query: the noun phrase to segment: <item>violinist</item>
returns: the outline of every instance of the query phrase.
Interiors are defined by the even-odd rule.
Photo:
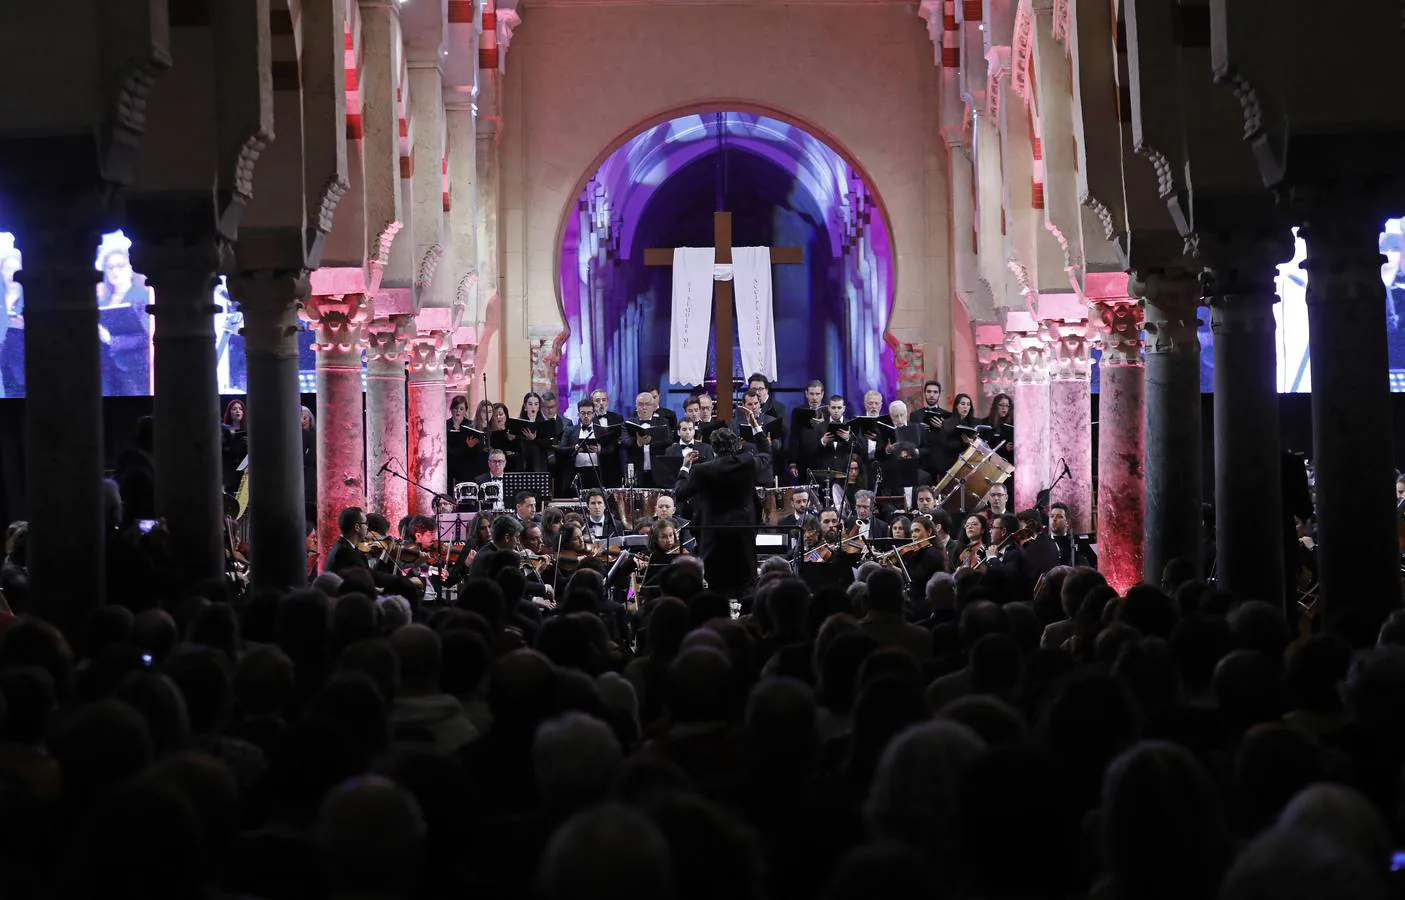
[[[939,545],[940,530],[930,517],[920,516],[913,520],[911,538],[913,542],[927,541],[904,552],[902,548],[898,548],[902,563],[910,578],[909,591],[914,604],[920,606],[925,602],[925,587],[933,574],[948,571],[948,562],[945,550]]]
[[[559,550],[556,554],[553,563],[545,568],[542,574],[543,580],[549,584],[556,584],[571,576],[581,569],[590,569],[604,576],[605,570],[604,566],[592,553],[592,548],[586,541],[585,534],[580,526],[573,524],[564,524],[561,529],[559,541]]]
[[[838,511],[831,507],[821,511],[819,519],[820,529],[823,535],[825,543],[833,546],[837,549],[829,558],[829,562],[850,568],[856,567],[862,560],[866,547],[863,539],[852,528],[848,534],[844,533]]]
[[[1028,532],[1031,536],[1021,544],[1029,565],[1026,576],[1036,581],[1050,569],[1061,564],[1058,545],[1048,534],[1044,533],[1042,516],[1038,509],[1021,510],[1017,515],[1022,533]],[[1067,523],[1066,505],[1060,503],[1059,515]]]
[[[1026,580],[1029,567],[1029,560],[1020,545],[1020,539],[1026,535],[1020,532],[1019,520],[1013,515],[1006,514],[993,517],[990,528],[990,538],[991,546],[987,552],[986,559],[988,570],[1004,570],[1013,580],[1022,583]]]
[[[540,518],[537,514],[537,497],[533,492],[523,490],[514,495],[514,510],[517,518],[524,528],[530,525],[536,525],[540,523]]]
[[[349,507],[341,511],[338,517],[339,538],[333,544],[328,553],[322,571],[338,574],[348,569],[363,569],[369,573],[377,587],[389,593],[399,594],[412,602],[417,602],[424,585],[418,578],[404,578],[395,573],[376,571],[371,567],[367,552],[370,548],[367,542],[368,533],[367,516],[360,507]]]
[[[855,492],[853,502],[854,515],[846,524],[850,530],[857,529],[858,536],[868,539],[884,539],[890,537],[889,524],[874,515],[875,495],[869,490],[860,490]]]
[[[949,545],[949,562],[953,570],[959,567],[975,567],[983,561],[988,543],[985,519],[980,514],[972,513],[966,516],[963,522],[961,538]]]

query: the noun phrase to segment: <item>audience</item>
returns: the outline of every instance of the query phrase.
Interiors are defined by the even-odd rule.
[[[1094,569],[1059,566],[1041,576],[1030,599],[999,572],[943,572],[914,596],[895,569],[864,564],[861,590],[812,589],[774,562],[742,615],[687,562],[663,575],[664,594],[624,611],[596,574],[573,579],[558,611],[526,603],[515,568],[464,581],[455,603],[415,605],[354,578],[232,600],[219,592],[95,609],[69,635],[30,614],[0,621],[0,856],[8,897],[345,898],[537,897],[546,900],[799,900],[881,898],[1188,900],[1320,897],[1372,900],[1399,893],[1390,869],[1405,832],[1405,612],[1389,619],[1362,649],[1337,634],[1302,631],[1280,608],[1195,581],[1193,566],[1172,560],[1159,583],[1117,592]]]

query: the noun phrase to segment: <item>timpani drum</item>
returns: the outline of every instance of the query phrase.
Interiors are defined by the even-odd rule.
[[[480,492],[478,483],[467,482],[456,484],[453,489],[453,495],[455,503],[455,510],[459,512],[477,512],[480,507]]]
[[[652,518],[658,497],[672,493],[661,489],[621,488],[610,491],[613,509],[617,517],[626,528],[632,530],[633,523],[642,518]]]
[[[1014,470],[1010,464],[983,441],[977,441],[966,449],[937,486],[938,502],[948,513],[955,514],[972,511],[982,502],[993,485],[1002,483],[1010,478]]]

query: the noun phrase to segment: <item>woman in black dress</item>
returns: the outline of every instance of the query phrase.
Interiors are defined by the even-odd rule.
[[[518,436],[518,448],[521,470],[529,472],[549,472],[549,459],[554,431],[552,423],[543,417],[541,396],[535,392],[529,392],[524,396],[519,418],[537,424],[536,428],[524,429]]]
[[[983,423],[992,429],[985,439],[991,447],[999,447],[998,454],[1014,465],[1014,438],[1013,399],[1007,394],[1001,393],[993,396],[989,412]]]
[[[477,475],[487,471],[487,459],[482,439],[470,432],[467,416],[468,398],[463,395],[456,395],[450,405],[451,416],[446,422],[446,444],[450,486],[473,481]],[[481,471],[474,470],[481,467]]]

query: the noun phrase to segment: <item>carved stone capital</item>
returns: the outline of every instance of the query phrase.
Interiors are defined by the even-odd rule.
[[[298,352],[296,336],[300,330],[299,324],[301,301],[309,295],[310,287],[306,274],[300,271],[255,270],[241,272],[229,278],[227,283],[231,298],[237,303],[243,316],[242,334],[245,340],[246,354],[295,358]]]
[[[421,255],[415,282],[416,290],[422,293],[432,287],[438,268],[444,256],[444,247],[436,241],[426,247]]]
[[[473,356],[476,348],[471,345],[459,345],[447,350],[442,367],[446,390],[453,395],[464,392],[472,378],[473,370]]]
[[[366,325],[365,330],[368,363],[379,362],[395,363],[404,361],[407,343],[415,336],[414,317],[407,315],[393,315],[386,318],[374,319]]]
[[[301,312],[301,317],[316,329],[316,339],[312,347],[319,352],[359,352],[365,337],[364,327],[372,320],[374,309],[374,299],[365,293],[348,294],[314,295],[304,303]]]
[[[1072,322],[1064,320],[1048,320],[1041,329],[1048,352],[1048,374],[1050,379],[1056,381],[1086,380],[1090,377],[1091,365],[1090,351],[1092,342],[1092,333],[1088,319]]]
[[[443,331],[418,331],[414,336],[408,339],[405,350],[411,381],[436,380],[443,377],[443,361],[450,346],[449,335]]]
[[[1015,360],[1003,344],[976,344],[976,351],[980,382],[983,394],[987,399],[999,393],[1007,393],[1014,389],[1015,377]]]
[[[1384,259],[1379,246],[1380,219],[1354,211],[1328,213],[1308,218],[1300,228],[1300,235],[1306,242],[1308,256],[1302,267],[1309,274],[1306,300],[1309,305],[1323,304],[1333,306],[1362,302],[1373,304],[1381,304],[1384,290],[1381,269]]]
[[[1050,376],[1050,355],[1048,346],[1041,335],[1037,333],[1013,332],[1007,334],[1007,348],[1014,365],[1014,384],[1035,384],[1046,383]]]
[[[1147,355],[1166,355],[1199,352],[1198,328],[1200,324],[1197,309],[1200,304],[1201,288],[1197,275],[1184,270],[1175,269],[1147,272],[1133,272],[1128,284],[1131,294],[1144,300],[1144,329],[1146,333],[1145,351]]]
[[[1143,367],[1142,350],[1143,311],[1139,302],[1130,297],[1120,299],[1102,299],[1094,301],[1091,309],[1092,321],[1096,325],[1102,348],[1100,367]]]

